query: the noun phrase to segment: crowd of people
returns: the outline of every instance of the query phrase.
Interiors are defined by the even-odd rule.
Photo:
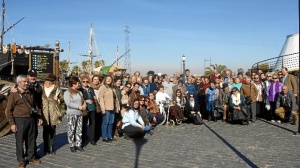
[[[56,126],[62,122],[62,118],[66,115],[67,135],[71,152],[82,152],[88,144],[96,146],[100,139],[107,144],[118,140],[121,135],[127,140],[153,135],[156,127],[171,119],[179,123],[184,122],[202,125],[204,120],[217,122],[219,120],[230,123],[238,122],[242,124],[249,124],[248,120],[254,123],[258,117],[274,122],[289,122],[294,126],[298,118],[298,108],[296,100],[298,91],[298,85],[296,77],[290,74],[285,67],[281,70],[274,73],[260,71],[244,74],[240,73],[236,74],[228,70],[222,75],[216,69],[210,77],[195,75],[191,75],[187,68],[182,76],[175,72],[173,75],[162,75],[149,71],[146,76],[142,76],[138,70],[133,75],[116,73],[111,76],[101,76],[84,73],[79,76],[72,76],[68,81],[68,89],[64,92],[55,84],[56,76],[48,73],[42,86],[36,82],[37,71],[33,70],[28,71],[27,76],[19,75],[16,79],[16,87],[11,89],[8,99],[6,115],[13,133],[15,132],[18,167],[24,167],[28,164],[41,164],[40,157],[37,153],[36,139],[38,135],[38,126],[42,125],[44,146],[43,151],[45,155],[56,153],[55,144]]]

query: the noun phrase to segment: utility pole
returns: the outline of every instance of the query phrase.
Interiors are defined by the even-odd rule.
[[[130,27],[128,26],[127,21],[125,27],[124,33],[125,31],[125,53],[126,53],[124,61],[124,67],[127,71],[130,75],[131,73],[131,68],[130,53],[129,54],[130,49],[129,36],[130,30],[129,32]]]

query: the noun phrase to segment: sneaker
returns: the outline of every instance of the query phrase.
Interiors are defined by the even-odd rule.
[[[272,120],[270,121],[274,123],[275,121],[276,120]]]
[[[18,164],[18,168],[25,168],[26,167],[26,163],[24,162],[19,162]]]
[[[29,161],[29,165],[30,164],[38,165],[41,164],[41,160],[37,159],[33,159],[32,161]]]
[[[279,120],[277,120],[277,123],[281,123],[281,121]]]

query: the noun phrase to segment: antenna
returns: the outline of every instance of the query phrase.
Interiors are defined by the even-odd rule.
[[[130,54],[129,52],[130,50],[129,36],[130,30],[129,32],[130,27],[128,26],[127,21],[125,27],[124,33],[125,31],[125,54],[126,52],[124,63],[124,67],[127,71],[130,75],[131,73],[131,67]]]

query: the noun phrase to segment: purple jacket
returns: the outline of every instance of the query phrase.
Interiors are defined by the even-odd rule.
[[[269,101],[272,102],[276,102],[278,95],[281,91],[281,89],[283,85],[283,84],[278,81],[279,82],[274,83],[273,81],[270,85],[269,92]]]

